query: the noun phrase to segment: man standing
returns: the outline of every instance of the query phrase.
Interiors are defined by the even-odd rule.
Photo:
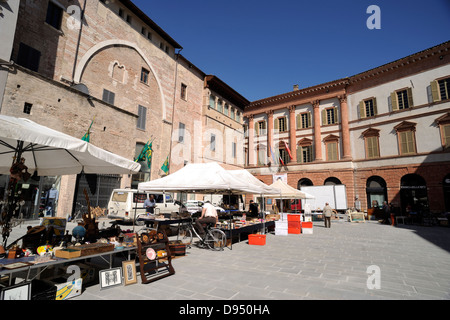
[[[330,228],[331,226],[331,217],[334,210],[329,205],[329,203],[326,203],[325,207],[323,208],[323,212],[325,223],[325,228]]]
[[[156,205],[156,202],[154,198],[154,195],[150,195],[150,198],[147,198],[144,202],[144,207],[146,210],[147,215],[152,214],[154,214],[154,209]]]
[[[249,216],[253,218],[258,218],[259,214],[258,205],[252,200],[250,200],[249,209]]]
[[[210,223],[215,225],[218,221],[218,215],[216,210],[212,204],[211,205],[210,201],[206,201],[203,206],[201,217],[197,219],[195,223],[196,229],[201,237],[203,237],[205,233],[203,226],[203,224],[207,224]]]

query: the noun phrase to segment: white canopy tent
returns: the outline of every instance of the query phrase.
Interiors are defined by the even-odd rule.
[[[30,174],[36,171],[38,176],[49,176],[78,174],[82,172],[89,174],[130,174],[139,172],[141,165],[135,162],[97,147],[85,141],[41,125],[27,119],[0,115],[0,174],[10,174],[10,170],[13,163],[13,157],[24,158]]]
[[[138,190],[143,191],[160,191],[181,192],[205,194],[220,194],[224,193],[239,194],[251,193],[252,194],[261,194],[265,192],[274,192],[268,185],[261,186],[262,182],[255,184],[250,183],[248,179],[239,177],[239,174],[233,174],[230,170],[226,170],[217,163],[214,162],[210,163],[199,163],[189,164],[177,171],[165,177],[151,181],[138,184]]]
[[[282,198],[287,199],[314,199],[315,197],[305,192],[303,192],[290,186],[284,182],[280,179],[274,183],[269,187],[280,190],[280,192],[276,195],[266,195],[271,198],[282,199]]]

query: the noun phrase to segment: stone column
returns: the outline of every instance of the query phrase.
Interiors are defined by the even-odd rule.
[[[295,112],[296,108],[295,106],[290,106],[289,109],[289,138],[290,136],[289,143],[289,148],[291,151],[292,158],[290,162],[295,163],[297,162],[297,158],[296,135],[296,116]]]
[[[255,159],[255,154],[254,135],[255,131],[254,124],[254,116],[249,114],[248,119],[248,124],[249,122],[248,131],[248,164],[249,166],[253,166],[256,164]]]
[[[321,115],[319,107],[320,106],[320,102],[321,101],[317,100],[310,103],[313,105],[314,115],[314,143],[315,157],[315,161],[323,161],[322,151],[321,130]]]
[[[268,120],[267,123],[268,123],[267,130],[267,154],[270,159],[271,157],[271,151],[270,153],[271,147],[273,151],[273,147],[274,121],[273,116],[275,111],[271,110],[267,112],[267,116]]]
[[[339,99],[340,103],[341,117],[342,139],[343,153],[343,159],[350,160],[352,159],[350,142],[349,123],[348,106],[347,101],[347,97],[345,96],[340,96]]]

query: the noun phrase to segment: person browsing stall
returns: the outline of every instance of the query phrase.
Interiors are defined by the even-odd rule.
[[[325,223],[325,228],[330,228],[331,226],[331,217],[333,213],[337,214],[336,210],[333,209],[329,204],[330,203],[326,203],[325,207],[323,208],[323,212]]]
[[[216,210],[212,204],[211,205],[210,201],[206,201],[203,206],[201,217],[197,219],[195,225],[198,232],[201,237],[205,236],[205,231],[203,227],[203,224],[217,224],[218,220],[218,215]]]
[[[258,218],[259,215],[258,204],[256,203],[252,200],[250,200],[249,208],[249,212],[248,216],[254,218]]]
[[[145,200],[144,203],[144,207],[146,210],[147,215],[152,214],[154,214],[154,209],[156,206],[156,202],[154,196],[155,195],[150,195],[150,197]]]

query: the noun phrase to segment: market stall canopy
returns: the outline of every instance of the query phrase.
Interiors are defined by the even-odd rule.
[[[292,187],[287,184],[280,179],[274,183],[269,187],[275,188],[281,190],[281,191],[278,195],[274,196],[270,195],[267,195],[267,197],[279,199],[281,198],[286,199],[314,199],[315,197],[305,192],[303,192]]]
[[[228,170],[228,172],[236,178],[252,186],[260,188],[261,191],[260,194],[267,195],[279,195],[281,191],[280,189],[274,188],[264,183],[251,174],[249,171],[245,170]]]
[[[236,178],[217,163],[214,162],[210,163],[199,163],[189,164],[177,171],[165,177],[155,180],[138,184],[139,191],[162,191],[181,192],[205,194],[219,194],[229,192],[236,194],[243,194],[247,193],[260,194],[262,190],[260,187],[252,185],[245,181]]]
[[[25,159],[25,164],[31,174],[35,171],[38,176],[45,176],[78,174],[82,172],[89,174],[131,174],[140,171],[140,164],[97,147],[85,141],[41,125],[27,119],[0,115],[0,174],[9,175],[15,154]]]

